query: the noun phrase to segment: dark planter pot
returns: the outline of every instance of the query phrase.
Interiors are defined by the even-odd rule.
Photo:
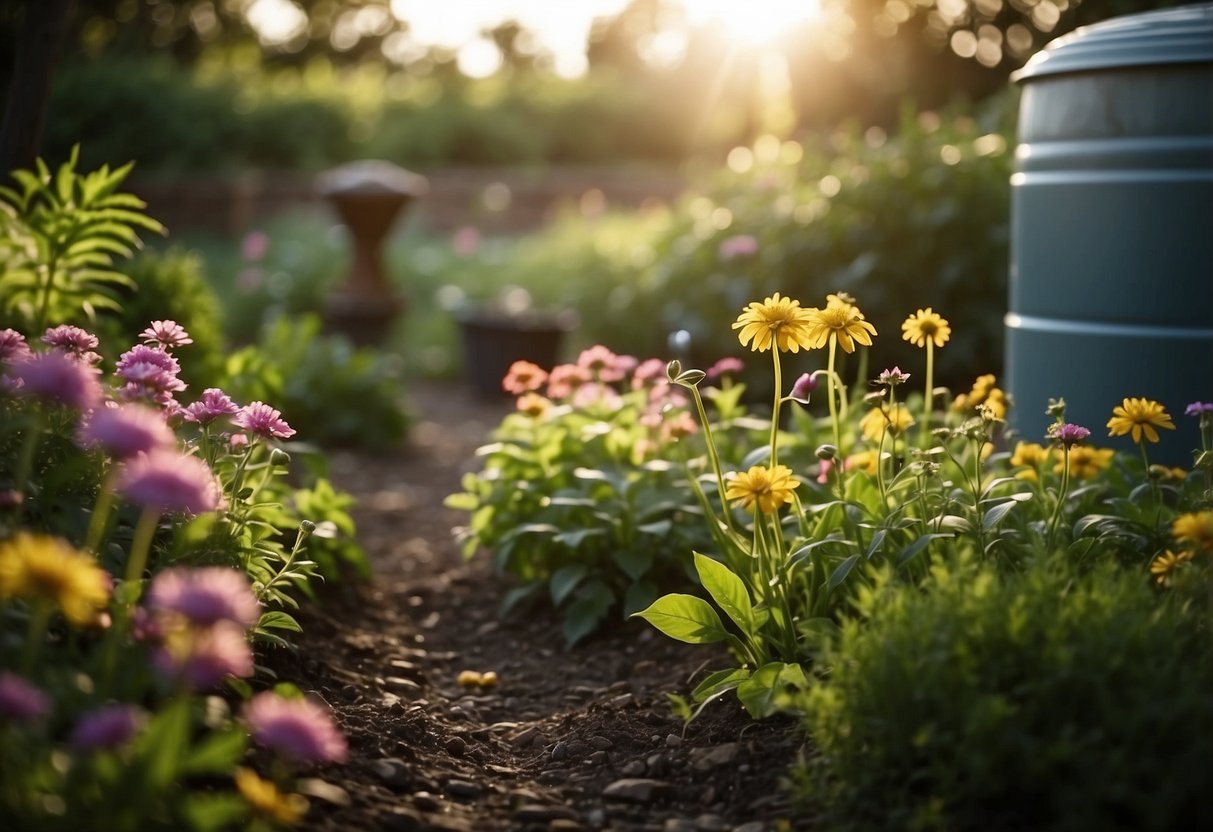
[[[459,314],[457,318],[461,330],[465,375],[477,395],[484,398],[499,398],[507,395],[500,385],[511,364],[519,359],[529,361],[548,371],[559,361],[561,344],[566,333],[575,326],[575,318],[568,314],[547,315],[533,314],[507,316],[497,312],[476,310]]]

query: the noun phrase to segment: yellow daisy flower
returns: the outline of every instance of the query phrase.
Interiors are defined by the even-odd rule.
[[[902,435],[915,422],[907,409],[902,403],[898,402],[890,413],[888,408],[880,407],[873,408],[860,420],[860,425],[863,436],[870,441],[879,442],[886,429],[891,436]]]
[[[809,319],[806,325],[807,333],[807,346],[815,349],[823,347],[834,338],[846,353],[854,352],[856,342],[862,345],[871,346],[871,337],[877,334],[875,327],[864,319],[863,313],[854,305],[840,303],[827,306],[823,309],[814,309],[808,310]]]
[[[97,564],[93,556],[76,550],[63,540],[48,536],[20,532],[13,538],[0,545],[0,597],[13,597],[48,600],[58,606],[70,624],[80,627],[95,624],[109,600],[109,578]]]
[[[1182,514],[1173,521],[1171,530],[1172,534],[1177,540],[1189,543],[1196,549],[1207,552],[1213,553],[1213,510]]]
[[[860,451],[848,456],[845,462],[844,470],[857,470],[862,471],[872,476],[876,475],[878,470],[879,456],[875,450]]]
[[[1016,445],[1009,462],[1012,467],[1023,467],[1024,469],[1013,475],[1018,479],[1034,482],[1038,481],[1037,469],[1048,460],[1049,452],[1042,444],[1019,441]]]
[[[728,482],[726,493],[726,500],[742,500],[744,509],[751,510],[755,503],[759,511],[766,513],[774,513],[791,498],[793,490],[800,484],[793,478],[791,469],[780,464],[770,468],[755,464],[745,473],[735,473]]]
[[[925,347],[928,341],[932,342],[935,347],[943,347],[949,339],[951,330],[948,321],[933,311],[931,307],[926,307],[909,316],[902,324],[903,339],[919,347]]]
[[[808,349],[809,344],[807,332],[810,310],[803,308],[797,300],[783,297],[778,292],[761,302],[751,302],[732,325],[732,329],[739,330],[738,337],[742,346],[749,345],[752,351],[768,351],[774,343],[781,352],[798,352],[801,348]]]
[[[1158,555],[1149,565],[1149,570],[1155,577],[1158,584],[1164,586],[1170,586],[1175,571],[1183,564],[1193,558],[1193,553],[1189,551],[1181,551],[1177,553],[1167,550]]]
[[[1110,436],[1121,436],[1131,434],[1133,441],[1138,443],[1142,442],[1142,434],[1151,443],[1159,442],[1159,434],[1155,428],[1175,429],[1171,416],[1167,414],[1163,405],[1155,401],[1143,398],[1124,398],[1122,405],[1113,408],[1113,416],[1107,423]]]
[[[855,299],[849,294],[845,292],[840,292],[836,293],[831,293],[826,295],[827,307],[833,307],[853,308],[857,310],[859,318],[863,320],[864,316],[858,309],[855,304]]]
[[[1068,456],[1070,476],[1079,479],[1089,479],[1093,478],[1106,469],[1111,462],[1115,454],[1114,449],[1099,449],[1084,445],[1076,445],[1070,448]],[[1054,450],[1059,460],[1054,467],[1054,472],[1060,474],[1063,470],[1063,453],[1059,450]]]
[[[258,776],[253,770],[241,767],[234,772],[233,779],[238,790],[257,815],[284,826],[294,826],[303,818],[308,808],[308,801],[300,794],[285,794],[279,790],[275,784]]]

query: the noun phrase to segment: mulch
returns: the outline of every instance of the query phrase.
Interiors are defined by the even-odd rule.
[[[672,642],[640,622],[620,623],[571,650],[564,649],[557,617],[543,609],[500,620],[496,612],[510,583],[494,575],[484,555],[465,562],[450,532],[464,517],[441,504],[475,463],[474,451],[504,414],[509,403],[480,401],[458,386],[429,383],[409,388],[417,419],[405,449],[377,454],[337,452],[332,459],[333,482],[358,497],[359,539],[372,558],[376,576],[369,584],[326,587],[324,601],[305,612],[296,651],[276,651],[265,658],[274,671],[330,704],[350,742],[350,761],[309,772],[302,786],[313,804],[303,828],[319,830],[487,830],[614,830],[618,832],[757,832],[811,828],[811,819],[791,803],[782,783],[803,748],[803,737],[791,719],[750,720],[733,698],[713,702],[688,728],[671,713],[667,693],[686,695],[703,674],[728,665],[724,652]],[[463,670],[497,673],[494,687],[463,688],[457,678]]]

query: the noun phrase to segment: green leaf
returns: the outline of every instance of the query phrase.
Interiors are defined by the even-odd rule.
[[[475,494],[467,493],[458,493],[447,496],[444,500],[443,505],[454,510],[469,512],[476,510],[480,504],[480,500]]]
[[[715,610],[704,599],[684,594],[669,594],[660,598],[645,610],[632,616],[643,618],[667,636],[683,642],[695,644],[716,643],[730,638]]]
[[[632,583],[626,591],[623,604],[625,618],[648,607],[657,599],[659,590],[656,584],[650,580],[639,580]]]
[[[249,815],[249,805],[244,799],[233,793],[224,793],[214,794],[195,792],[190,792],[180,797],[180,812],[191,832],[213,832],[233,828],[236,822]]]
[[[605,535],[605,530],[597,528],[583,528],[560,532],[553,537],[553,540],[572,549],[577,549],[585,539],[591,537]]]
[[[262,614],[258,623],[259,629],[280,629],[295,632],[302,632],[302,628],[292,616],[282,611],[271,611]],[[305,580],[307,576],[303,576]]]
[[[505,595],[500,605],[500,615],[504,617],[520,604],[533,596],[542,585],[541,582],[535,581],[510,589]]]
[[[651,568],[654,558],[653,549],[649,546],[638,545],[633,547],[617,548],[612,551],[612,559],[628,577],[634,581],[641,579]]]
[[[737,687],[751,676],[751,671],[746,668],[731,668],[713,672],[703,679],[694,689],[691,694],[692,702],[703,703]]]
[[[694,564],[702,584],[717,604],[742,631],[751,636],[756,635],[756,628],[750,596],[744,582],[725,565],[695,551],[694,556]]]
[[[808,681],[801,665],[778,662],[772,662],[756,670],[751,677],[740,684],[737,688],[738,698],[753,718],[760,719],[771,715],[779,710],[779,702],[784,691],[789,688],[804,689],[808,688]]]
[[[567,609],[563,624],[563,631],[567,645],[572,646],[596,630],[615,602],[615,596],[609,587],[601,580],[593,580],[583,585],[577,592],[575,600]]]
[[[829,578],[827,586],[828,591],[832,591],[844,582],[860,559],[861,555],[856,554],[848,557],[834,569]]]
[[[246,734],[242,731],[234,730],[214,734],[207,737],[190,751],[182,765],[182,773],[187,775],[202,774],[225,774],[231,771],[240,760],[246,747]]]
[[[902,549],[898,554],[896,560],[897,565],[901,566],[913,559],[929,545],[932,540],[937,539],[944,539],[954,537],[950,534],[928,534],[920,537],[915,540]]]
[[[558,607],[563,604],[565,600],[582,581],[588,573],[588,567],[583,564],[573,564],[558,569],[551,577],[549,583],[549,590],[553,604]]]
[[[985,512],[982,521],[982,527],[983,531],[989,531],[994,527],[1017,505],[1017,501],[1013,500],[1009,500],[992,507]]]

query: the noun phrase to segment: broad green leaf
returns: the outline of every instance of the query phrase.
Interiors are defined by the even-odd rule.
[[[800,665],[780,662],[772,662],[756,670],[751,677],[740,684],[737,689],[738,698],[753,718],[759,719],[767,717],[779,710],[779,701],[783,693],[790,687],[802,690],[808,688],[808,681]]]
[[[209,735],[192,749],[182,764],[182,773],[187,775],[198,774],[225,774],[231,771],[240,760],[246,747],[246,734],[242,731],[229,731]]]
[[[643,618],[667,636],[686,643],[701,644],[724,641],[730,637],[715,610],[704,599],[684,594],[670,594],[658,599],[650,607],[634,616]]]
[[[983,531],[988,531],[995,527],[1017,504],[1013,499],[993,506],[984,513],[982,521],[982,527]]]
[[[555,606],[559,607],[588,574],[588,567],[583,564],[571,564],[558,569],[551,577],[549,583],[549,589],[552,601]]]
[[[694,564],[702,585],[716,602],[742,631],[751,636],[756,635],[756,629],[750,596],[744,582],[726,566],[711,558],[695,551],[694,556]]]
[[[732,668],[713,672],[703,679],[692,691],[691,697],[694,702],[701,703],[735,688],[751,676],[751,671],[746,668]]]
[[[848,557],[834,569],[829,578],[827,586],[828,591],[832,591],[844,582],[847,578],[860,558],[859,553]]]
[[[583,528],[563,531],[553,537],[553,540],[572,549],[577,549],[587,538],[604,535],[605,530],[597,528]]]
[[[628,577],[634,581],[639,580],[647,574],[652,565],[654,557],[652,547],[643,545],[635,545],[637,546],[617,548],[612,551],[612,559]]]
[[[913,559],[929,545],[932,540],[937,539],[943,539],[955,537],[949,534],[928,534],[920,537],[915,540],[902,549],[897,555],[896,562],[898,566],[903,565]]]
[[[567,645],[572,646],[596,630],[615,602],[614,594],[606,584],[599,580],[593,580],[580,587],[576,593],[574,602],[567,609],[563,624],[563,631]]]
[[[500,615],[505,616],[518,605],[524,601],[532,597],[542,584],[539,582],[532,582],[520,586],[511,588],[505,595],[500,605]]]
[[[294,618],[285,612],[279,611],[271,611],[262,614],[258,623],[258,627],[262,629],[281,629],[296,632],[302,632],[302,628]],[[307,580],[307,575],[300,575],[297,577]]]

